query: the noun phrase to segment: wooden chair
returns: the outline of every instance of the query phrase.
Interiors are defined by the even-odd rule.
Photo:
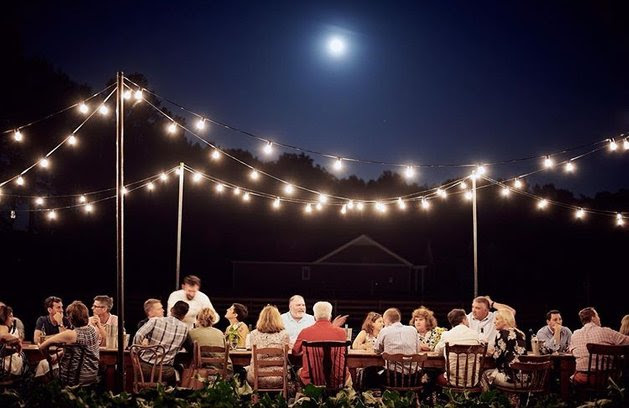
[[[445,349],[446,360],[445,363],[447,383],[444,387],[456,392],[482,392],[482,388],[480,384],[481,374],[483,363],[487,350],[487,344],[475,345],[451,345],[446,342]]]
[[[281,392],[285,400],[288,398],[288,344],[281,348],[258,348],[254,344],[252,348],[254,380],[254,393],[261,392]],[[260,387],[260,383],[264,383],[264,378],[275,377],[281,377],[283,379],[281,388]],[[265,370],[259,370],[263,368]]]
[[[421,381],[425,362],[428,358],[427,354],[411,354],[413,355],[383,353],[382,356],[384,361],[385,371],[385,388],[401,392],[406,391],[411,391],[417,394],[422,391],[423,385]]]
[[[324,388],[329,395],[334,394],[345,387],[347,371],[347,361],[348,347],[352,344],[348,341],[319,341],[313,342],[303,341],[303,348],[311,383],[316,386]]]
[[[627,361],[629,360],[629,345],[618,346],[589,343],[586,346],[589,353],[588,364],[588,370],[582,374],[586,375],[587,381],[583,384],[578,383],[574,384],[583,392],[590,393],[597,393],[606,392],[611,379],[618,384],[622,374],[623,368],[626,368]]]
[[[0,387],[5,387],[14,385],[16,381],[19,377],[12,374],[13,364],[13,355],[20,352],[20,342],[17,338],[13,341],[4,342],[0,343]]]
[[[86,353],[86,348],[82,345],[76,344],[54,343],[48,347],[48,351],[45,356],[49,366],[48,376],[49,380],[58,379],[63,386],[89,386],[93,384],[81,384],[80,380],[81,368],[84,362]],[[66,360],[72,363],[62,364],[62,360]]]
[[[195,340],[193,348],[193,360],[191,364],[191,380],[189,386],[194,389],[204,388],[205,383],[217,381],[215,379],[226,379],[230,377],[229,362],[229,348],[225,346],[224,347],[216,346],[200,346]]]
[[[166,351],[164,346],[158,344],[149,346],[134,344],[129,349],[131,359],[133,368],[133,391],[136,393],[143,389],[150,388],[154,388],[163,383],[162,377],[163,375],[163,361],[165,357]],[[141,362],[150,367],[150,374],[147,374],[143,368]],[[153,364],[148,362],[153,360]]]
[[[508,372],[509,376],[513,382],[512,386],[508,386],[495,383],[494,387],[504,392],[516,394],[520,395],[527,394],[527,399],[532,394],[546,393],[550,371],[553,365],[551,361],[527,362],[511,362]]]

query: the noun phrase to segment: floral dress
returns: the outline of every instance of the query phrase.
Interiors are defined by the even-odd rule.
[[[275,333],[265,333],[261,332],[256,329],[250,333],[250,341],[252,346],[254,345],[258,348],[281,348],[289,344],[289,335],[285,330]],[[278,388],[282,386],[283,380],[281,376],[274,376],[270,377],[263,377],[259,382],[260,388]],[[253,351],[252,354],[250,365],[246,367],[247,375],[247,380],[250,385],[254,386],[254,364]],[[282,357],[271,357],[262,355],[258,358],[273,361],[281,361]],[[266,368],[260,367],[259,372],[274,371],[275,367],[270,367]]]
[[[430,351],[433,351],[440,340],[442,334],[447,330],[440,327],[436,327],[426,332],[424,335],[418,333],[420,339],[420,343],[427,345],[430,349]]]
[[[506,329],[500,330],[496,337],[494,347],[493,357],[496,363],[496,367],[498,371],[505,374],[508,381],[508,370],[510,363],[518,357],[518,356],[526,354],[526,342],[524,333],[515,328],[510,328]]]

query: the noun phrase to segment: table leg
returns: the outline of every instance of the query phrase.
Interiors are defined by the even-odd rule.
[[[570,399],[570,377],[574,374],[576,367],[576,363],[574,359],[561,359],[560,364],[560,394],[562,399],[566,400],[566,401]]]

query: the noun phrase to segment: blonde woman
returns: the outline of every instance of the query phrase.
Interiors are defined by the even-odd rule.
[[[627,315],[625,315],[621,321],[621,326],[619,330],[620,333],[625,335],[629,335],[629,314]]]
[[[505,386],[513,385],[512,379],[508,376],[506,371],[512,361],[517,360],[518,356],[526,354],[526,342],[524,333],[517,328],[513,313],[507,309],[498,309],[496,313],[494,322],[497,333],[493,346],[492,356],[495,360],[496,368],[494,369],[485,371],[483,375],[483,387],[488,389],[490,383],[495,383]]]
[[[380,331],[384,326],[384,322],[382,317],[379,313],[373,312],[369,312],[363,322],[361,330],[355,339],[352,345],[352,349],[361,350],[374,351],[375,342]]]
[[[213,322],[217,320],[216,312],[211,308],[204,308],[197,314],[196,321],[196,327],[188,332],[188,336],[185,347],[189,351],[193,352],[193,345],[195,341],[201,346],[206,346],[225,347],[225,337],[221,331],[213,327]],[[222,357],[222,354],[218,353],[213,353],[209,355],[204,355],[204,357]],[[228,359],[228,371],[230,374],[233,370],[231,359]]]
[[[258,348],[282,348],[289,343],[290,339],[288,334],[285,330],[279,310],[274,306],[268,305],[261,311],[256,325],[256,329],[250,333],[249,340],[252,347],[255,345]],[[283,380],[281,376],[275,377],[263,377],[258,383],[260,388],[278,388],[282,386]],[[247,375],[247,380],[252,386],[254,383],[254,362],[252,354],[250,365],[246,367]],[[264,372],[264,370],[273,370],[273,367],[265,368],[261,367],[258,372]],[[281,360],[281,357],[267,357],[268,360]],[[258,357],[264,359],[264,355]]]
[[[441,335],[447,330],[438,326],[436,318],[434,317],[434,313],[429,309],[423,306],[414,310],[409,324],[415,327],[419,335],[421,351],[433,351],[441,338]]]

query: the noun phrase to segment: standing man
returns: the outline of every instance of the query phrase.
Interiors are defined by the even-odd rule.
[[[41,341],[41,336],[48,336],[60,333],[69,328],[73,328],[70,322],[63,314],[63,304],[61,298],[54,296],[49,296],[44,300],[44,305],[48,313],[47,315],[41,316],[36,320],[34,335],[34,343],[39,344]]]
[[[207,295],[200,291],[201,279],[194,275],[189,275],[183,278],[182,289],[172,292],[168,298],[167,307],[170,312],[177,301],[182,301],[188,304],[189,309],[183,321],[187,325],[189,329],[193,328],[196,321],[197,314],[204,308],[209,308],[214,311],[215,318],[214,325],[218,322],[220,318]]]
[[[537,336],[538,341],[543,341],[541,348],[542,354],[551,354],[554,352],[567,352],[570,342],[572,334],[571,330],[569,328],[562,326],[562,318],[559,310],[551,310],[546,315],[546,319],[547,325],[539,329]]]
[[[478,333],[481,342],[493,345],[497,332],[494,324],[495,318],[495,312],[491,311],[493,309],[497,310],[506,309],[510,311],[515,315],[516,313],[515,309],[505,304],[495,302],[488,296],[479,296],[473,300],[471,313],[467,317],[470,328]]]
[[[315,322],[314,316],[307,314],[305,301],[303,297],[299,295],[294,295],[289,300],[289,311],[281,315],[282,321],[284,324],[286,332],[289,334],[290,342],[290,348],[294,345],[299,333],[305,328],[312,326]]]

